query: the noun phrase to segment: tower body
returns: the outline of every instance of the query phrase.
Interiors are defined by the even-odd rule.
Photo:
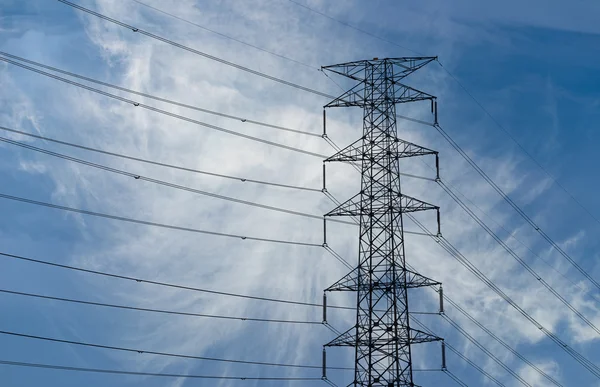
[[[354,270],[326,290],[329,291],[356,291],[356,325],[332,341],[326,346],[350,346],[355,348],[355,361],[354,386],[413,386],[411,344],[440,340],[441,339],[410,327],[408,290],[412,288],[440,284],[408,269],[406,264],[403,213],[432,210],[439,211],[438,207],[403,194],[400,179],[400,158],[428,155],[437,156],[437,152],[399,139],[397,135],[396,104],[428,100],[434,105],[435,97],[402,84],[402,79],[435,58],[399,58],[367,60],[323,67],[323,70],[343,75],[357,81],[357,85],[324,107],[361,107],[363,112],[363,135],[359,140],[327,159],[326,162],[335,161],[350,162],[361,167],[361,189],[359,193],[330,212],[325,216],[350,216],[359,221],[359,251],[358,264]]]

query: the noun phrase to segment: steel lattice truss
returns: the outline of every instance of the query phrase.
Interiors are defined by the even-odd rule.
[[[325,345],[355,347],[355,363],[354,386],[414,386],[412,372],[411,345],[442,340],[435,336],[410,327],[408,289],[426,286],[434,286],[440,284],[406,268],[403,228],[403,213],[431,210],[437,211],[439,233],[439,207],[401,193],[399,159],[413,156],[438,155],[435,151],[398,139],[396,121],[396,104],[426,100],[435,101],[435,97],[400,83],[402,79],[435,59],[431,57],[365,60],[323,67],[323,71],[329,71],[355,80],[358,84],[324,107],[361,107],[363,111],[363,137],[324,161],[360,162],[362,175],[361,190],[358,194],[329,212],[325,216],[352,216],[360,220],[358,266],[325,291],[357,291],[357,308],[356,325]]]

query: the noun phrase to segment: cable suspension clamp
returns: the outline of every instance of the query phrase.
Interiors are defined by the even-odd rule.
[[[327,296],[325,292],[324,291],[323,298],[323,323],[327,323]]]
[[[442,369],[444,372],[447,368],[446,363],[446,347],[445,342],[443,339],[441,342],[442,364]]]
[[[443,314],[444,312],[444,304],[443,299],[444,301],[443,290],[442,285],[440,285],[439,290],[439,310],[440,314]]]

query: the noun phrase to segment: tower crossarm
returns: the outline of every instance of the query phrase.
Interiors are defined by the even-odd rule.
[[[353,197],[324,215],[327,217],[338,216],[350,216],[354,217],[361,216],[375,217],[383,214],[394,213],[407,213],[430,210],[439,210],[439,207],[401,193],[397,193],[390,202],[384,199],[389,199],[389,195],[382,194],[380,195],[373,195],[365,197],[362,191]]]
[[[417,89],[410,87],[398,82],[392,82],[391,86],[394,90],[393,97],[387,95],[383,95],[375,97],[365,98],[368,89],[378,85],[373,85],[364,80],[323,107],[325,108],[338,107],[365,107],[369,106],[377,110],[383,111],[387,103],[399,104],[401,103],[414,102],[426,100],[433,100],[437,97]]]
[[[372,60],[361,60],[320,67],[322,71],[327,71],[353,79],[360,82],[365,79],[364,75],[367,67],[372,66],[376,66],[383,61],[386,61],[399,69],[394,75],[394,80],[398,81],[416,71],[432,61],[437,60],[437,57],[402,57],[398,58],[390,58],[380,59],[376,58]]]
[[[364,149],[363,145],[364,137],[363,137],[324,160],[324,162],[347,162],[370,161],[375,162],[376,159],[368,149]],[[394,148],[390,150],[391,154],[387,154],[387,150],[381,152],[380,157],[385,158],[391,155],[395,159],[429,155],[437,155],[438,152],[428,148],[394,137],[393,138]]]

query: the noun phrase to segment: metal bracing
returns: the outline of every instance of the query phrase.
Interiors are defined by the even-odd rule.
[[[436,97],[398,82],[436,58],[430,57],[416,58],[394,58],[366,60],[322,67],[323,71],[329,71],[355,80],[357,84],[324,107],[361,107],[363,111],[363,134],[360,139],[325,160],[357,163],[361,170],[361,189],[359,193],[324,216],[349,216],[359,220],[359,255],[357,267],[325,291],[353,291],[357,293],[356,325],[328,343],[327,347],[348,346],[355,348],[355,361],[354,386],[414,386],[412,370],[411,348],[413,344],[440,341],[438,337],[410,327],[408,289],[428,286],[439,286],[440,283],[407,269],[404,244],[403,213],[432,210],[436,211],[439,231],[439,207],[403,194],[401,190],[399,160],[407,157],[435,155],[437,161],[437,152],[397,138],[396,104],[425,100],[431,100],[433,105]]]

